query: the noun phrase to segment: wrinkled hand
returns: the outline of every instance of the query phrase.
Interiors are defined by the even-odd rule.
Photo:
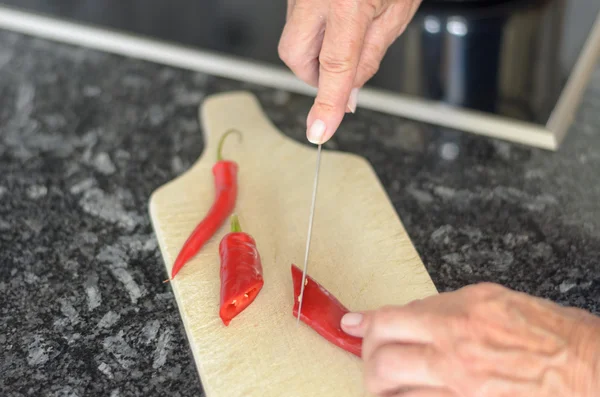
[[[600,396],[600,319],[582,310],[562,307],[549,301],[536,298],[493,284],[479,284],[448,293],[444,293],[413,302],[401,307],[389,307],[362,314],[349,314],[342,319],[342,327],[347,333],[364,338],[362,351],[366,387],[372,393],[382,396],[425,397],[568,397],[585,397]]]
[[[346,111],[355,112],[358,90],[375,74],[387,49],[405,29],[419,7],[421,0],[288,0],[287,21],[281,37],[278,50],[280,57],[291,70],[301,79],[307,83],[318,88],[315,102],[307,118],[307,139],[313,143],[324,143],[335,133]]]

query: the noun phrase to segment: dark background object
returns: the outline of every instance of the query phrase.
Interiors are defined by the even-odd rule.
[[[369,82],[368,86],[408,95],[540,124],[545,124],[600,9],[600,2],[596,0],[423,0],[421,7],[406,31],[389,49],[377,75]],[[119,30],[265,63],[283,66],[277,54],[277,45],[285,22],[286,2],[265,0],[244,1],[240,0],[203,1],[199,0],[102,0],[72,1],[0,0],[3,4],[85,23]]]

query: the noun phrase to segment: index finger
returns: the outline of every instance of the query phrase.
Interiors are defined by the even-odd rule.
[[[403,307],[401,308],[384,308],[374,313],[369,319],[364,335],[362,350],[362,358],[367,361],[376,349],[383,344],[392,343],[400,343],[410,345],[414,344],[419,345],[432,343],[435,339],[434,333],[432,329],[433,325],[430,320],[419,315],[412,310]]]
[[[428,343],[434,341],[434,335],[431,328],[433,320],[431,314],[426,312],[427,308],[422,305],[421,300],[416,300],[404,306],[386,306],[376,310],[364,312],[360,314],[362,318],[360,322],[350,325],[346,323],[348,315],[343,316],[341,326],[344,332],[357,337],[382,339],[389,341],[412,343]]]
[[[334,134],[342,120],[349,101],[367,30],[375,15],[377,10],[372,3],[358,0],[333,0],[329,10],[323,43],[319,56],[320,63],[317,95],[313,106],[307,118],[307,137],[309,141],[316,144],[326,142]]]

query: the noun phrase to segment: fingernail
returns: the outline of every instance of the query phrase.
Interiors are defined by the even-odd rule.
[[[357,105],[357,100],[359,88],[355,88],[351,90],[351,91],[347,105],[347,108],[351,111],[349,112],[355,113]]]
[[[313,122],[308,131],[307,136],[308,140],[313,144],[317,144],[321,143],[321,141],[326,129],[326,124],[321,120],[318,119]]]
[[[344,326],[350,327],[354,327],[358,326],[362,322],[363,316],[362,314],[358,313],[347,313],[342,317],[341,324]]]

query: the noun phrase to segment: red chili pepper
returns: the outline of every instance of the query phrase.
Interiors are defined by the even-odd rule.
[[[173,265],[171,278],[174,278],[180,269],[186,264],[188,260],[194,256],[222,225],[233,210],[235,206],[237,195],[237,176],[238,166],[235,162],[222,159],[222,149],[225,139],[232,132],[240,133],[236,130],[229,130],[222,137],[218,145],[217,154],[217,161],[212,169],[214,177],[215,189],[215,201],[206,216],[196,227],[183,246]]]
[[[233,215],[231,221],[231,232],[224,236],[219,247],[219,252],[221,260],[220,275],[221,280],[220,301],[220,310],[219,314],[224,324],[228,326],[231,320],[252,303],[264,285],[262,264],[260,256],[254,239],[249,234],[242,232],[237,216]]]
[[[340,325],[343,315],[350,311],[322,286],[309,276],[307,275],[305,280],[305,284],[301,315],[300,319],[328,341],[349,352],[361,358],[362,340],[363,339],[349,335],[342,330]],[[298,267],[292,264],[292,276],[294,292],[294,298],[293,315],[297,318],[299,303],[299,296],[301,292],[302,272]]]

